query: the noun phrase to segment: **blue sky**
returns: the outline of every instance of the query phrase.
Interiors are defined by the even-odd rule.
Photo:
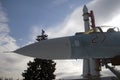
[[[3,52],[14,50],[22,46],[24,46],[32,42],[34,42],[37,35],[41,34],[41,29],[45,29],[49,36],[49,33],[51,38],[52,37],[66,36],[65,35],[63,32],[61,33],[61,30],[65,31],[64,30],[64,21],[66,22],[75,9],[88,3],[90,1],[88,0],[65,0],[35,0],[37,1],[31,0],[1,0],[0,3],[0,34],[1,32],[0,37],[1,42],[0,47],[1,53],[3,53],[5,54],[1,54],[0,58],[2,61],[0,64],[0,76],[6,76],[6,75],[10,77],[14,75],[14,76],[19,77],[17,76],[21,77],[21,73],[25,70],[27,66],[26,63],[30,60],[32,60],[32,58],[16,54],[8,53],[6,54]],[[80,60],[79,59],[76,63],[76,60],[72,61],[67,60],[63,61],[65,60],[61,61],[55,61],[58,63],[62,63],[62,65],[61,64],[57,64],[57,67],[61,67],[62,68],[58,68],[56,72],[56,75],[60,75],[57,77],[60,78],[66,77],[66,73],[68,75],[72,74],[75,75],[77,74],[78,75],[80,74],[82,70],[81,69],[78,73],[75,69],[79,69],[83,66],[80,66],[82,61]],[[66,68],[65,66],[69,64],[70,69],[69,71],[67,66]],[[66,69],[68,72],[63,71]],[[54,33],[58,32],[58,36],[57,34],[56,34]],[[55,34],[55,35],[56,36],[52,35],[51,34]],[[72,70],[71,67],[74,67]],[[73,34],[75,33],[70,32]],[[59,32],[57,31],[60,31],[60,34]],[[64,67],[62,67],[63,64]],[[11,66],[13,67],[8,67]],[[60,29],[59,27],[60,25]]]
[[[37,26],[41,27],[45,29],[51,26],[57,25],[58,24],[63,21],[68,14],[72,13],[72,12],[76,7],[80,6],[89,2],[89,0],[35,0],[37,1],[31,0],[2,0],[1,3],[2,3],[2,7],[4,7],[4,11],[6,12],[8,20],[9,20],[8,23],[10,30],[10,35],[16,39],[18,45],[20,46],[24,44],[29,40],[30,30],[32,26]],[[22,41],[19,40],[23,39],[22,40]]]
[[[0,0],[0,51],[0,76],[4,76],[9,75],[10,77],[12,76],[21,77],[21,73],[25,70],[27,65],[26,64],[28,61],[33,59],[33,58],[11,53],[3,53],[7,51],[12,51],[16,49],[31,43],[35,42],[35,37],[41,33],[41,29],[45,29],[47,34],[49,35],[49,38],[53,38],[57,37],[73,35],[77,32],[83,32],[84,30],[83,18],[82,15],[83,15],[82,11],[83,5],[87,5],[89,10],[93,10],[95,15],[96,25],[101,25],[118,26],[119,28],[120,22],[120,0]],[[57,78],[79,78],[82,73],[82,60],[56,60],[57,63],[56,67],[57,69],[55,73],[57,76]],[[111,75],[111,73],[105,70],[104,69],[103,74],[104,75]]]

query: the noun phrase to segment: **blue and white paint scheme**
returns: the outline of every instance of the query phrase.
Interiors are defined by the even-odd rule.
[[[92,58],[111,58],[120,55],[120,36],[120,32],[95,32],[88,34],[80,33],[74,36],[65,37],[52,39],[45,40],[38,42],[32,44],[19,49],[13,52],[28,56],[40,58],[47,59],[75,59]]]

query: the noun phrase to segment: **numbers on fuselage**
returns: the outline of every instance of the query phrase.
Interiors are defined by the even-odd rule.
[[[94,37],[92,38],[91,42],[94,43],[103,43],[105,41],[106,37],[104,33],[96,33],[98,34],[93,34]]]

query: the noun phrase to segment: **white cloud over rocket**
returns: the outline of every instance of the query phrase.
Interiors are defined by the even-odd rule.
[[[92,0],[91,2],[87,4],[87,5],[89,9],[94,11],[96,23],[96,25],[101,25],[99,26],[103,25],[118,26],[120,25],[119,20],[120,22],[120,0]],[[84,30],[83,22],[82,11],[83,6],[79,6],[81,7],[76,8],[72,13],[67,16],[63,22],[58,24],[59,25],[53,26],[49,26],[48,30],[47,28],[46,31],[46,32],[49,36],[49,38],[52,38],[65,36],[74,35],[76,31],[77,32],[83,32]],[[73,64],[73,62],[67,63],[66,61],[62,62],[58,61],[58,65],[57,66],[58,70],[57,71],[59,74],[63,72],[61,72],[61,70],[67,73],[67,72],[70,73],[72,72],[67,71],[73,67],[69,67],[69,65],[70,63]],[[36,36],[40,34],[41,26],[35,26],[35,27],[33,26],[32,28],[33,32],[32,30],[33,36],[32,34],[32,39],[35,39]],[[63,64],[67,64],[65,65],[64,66],[64,67],[59,66]],[[58,75],[58,78],[61,77],[62,74],[60,75]],[[77,67],[78,67],[79,63],[78,65],[74,65]],[[68,69],[63,68],[65,67]],[[73,68],[75,68],[74,66]],[[78,71],[80,71],[79,69]]]

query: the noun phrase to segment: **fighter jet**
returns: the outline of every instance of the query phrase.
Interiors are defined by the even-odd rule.
[[[87,25],[89,17],[90,15],[91,21],[91,29],[87,31],[83,32],[76,33],[74,36],[60,37],[61,38],[48,39],[39,41],[21,48],[14,51],[16,53],[28,56],[40,58],[47,59],[75,59],[92,58],[112,58],[120,55],[120,33],[119,31],[115,31],[114,28],[111,28],[106,31],[108,32],[103,32],[101,28],[102,27],[96,27],[95,24],[93,13],[93,11],[90,11],[92,12],[88,14],[86,7],[82,10],[84,11],[83,17],[84,15],[84,19],[85,25]]]
[[[74,36],[63,37],[59,38],[44,40],[26,46],[15,51],[14,52],[24,55],[30,56],[33,57],[53,59],[72,59],[89,58],[111,58],[120,55],[120,36],[120,32],[109,32],[109,29],[108,32],[95,32],[91,30],[90,31],[81,33],[76,33],[76,35]]]

